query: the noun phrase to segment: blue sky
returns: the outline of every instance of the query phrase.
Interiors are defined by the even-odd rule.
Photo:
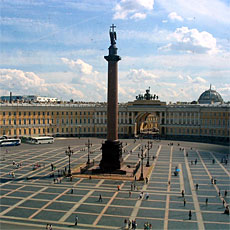
[[[208,89],[210,85],[220,93],[225,101],[230,101],[230,0],[224,0],[135,0],[86,0],[82,1],[74,0],[3,0],[1,4],[1,20],[0,89],[0,95],[8,95],[11,90],[15,94],[33,94],[50,96],[65,100],[73,99],[79,101],[106,101],[107,87],[107,63],[103,57],[108,54],[109,40],[109,28],[112,23],[116,24],[118,54],[123,58],[119,63],[119,102],[125,102],[134,100],[136,95],[144,92],[146,88],[151,87],[151,92],[158,95],[160,100],[169,102],[197,100],[199,96],[204,90]]]

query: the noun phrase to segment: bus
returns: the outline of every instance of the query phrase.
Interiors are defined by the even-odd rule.
[[[0,142],[0,147],[11,146],[17,146],[21,144],[21,140],[19,139],[1,139]]]
[[[46,136],[42,136],[44,137],[33,137],[29,138],[28,143],[35,144],[50,144],[54,142],[54,138],[52,137]]]

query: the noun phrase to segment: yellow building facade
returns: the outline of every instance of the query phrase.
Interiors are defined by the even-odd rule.
[[[228,143],[230,134],[230,108],[229,104],[223,103],[197,104],[167,104],[150,95],[147,89],[146,94],[135,101],[122,104],[119,104],[119,138],[126,137],[126,138],[149,134],[156,136],[156,134],[162,138],[177,139],[213,141],[218,141]],[[107,107],[106,103],[64,103],[60,104],[54,103],[2,103],[0,106],[0,136],[5,135],[12,137],[52,135],[50,136],[89,136],[106,137],[107,129]]]

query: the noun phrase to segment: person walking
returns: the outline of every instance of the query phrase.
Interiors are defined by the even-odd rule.
[[[208,204],[208,199],[207,197],[205,201],[207,207]]]
[[[146,200],[150,199],[149,198],[149,193],[146,193]]]
[[[100,193],[99,198],[99,200],[97,201],[102,202],[102,195]]]
[[[131,196],[131,191],[129,191],[129,199]]]
[[[190,221],[192,217],[192,213],[190,209],[189,214],[189,219]]]
[[[184,197],[184,208],[186,205],[186,199]]]
[[[224,195],[226,198],[227,194],[227,190],[225,190]]]
[[[182,193],[182,197],[184,197],[184,190],[182,190],[181,195]]]
[[[52,224],[50,224],[49,229],[50,230],[54,229],[52,228]]]
[[[200,185],[196,184],[196,190],[198,190],[199,186]]]
[[[75,226],[77,226],[78,222],[78,216],[76,214],[75,219]]]

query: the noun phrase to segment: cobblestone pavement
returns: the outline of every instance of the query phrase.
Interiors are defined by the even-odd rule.
[[[88,139],[56,139],[53,145],[35,145],[23,144],[17,147],[8,147],[6,152],[6,148],[1,148],[0,171],[1,178],[0,201],[0,229],[45,229],[47,223],[52,224],[54,229],[126,229],[124,219],[136,220],[137,229],[144,229],[144,225],[147,221],[152,225],[152,229],[230,229],[229,216],[224,213],[224,205],[229,204],[229,179],[230,173],[228,164],[220,162],[226,159],[230,151],[227,147],[185,142],[175,142],[171,146],[168,141],[153,141],[153,147],[150,151],[150,166],[146,172],[150,173],[148,184],[139,181],[119,180],[108,178],[93,177],[93,179],[74,177],[72,181],[68,178],[57,177],[66,166],[68,171],[68,157],[64,154],[69,144],[75,153],[71,157],[71,167],[78,167],[87,161],[88,153],[85,144]],[[122,155],[126,162],[138,162],[139,146],[147,144],[147,140],[139,140],[135,141],[131,140],[122,140],[126,152]],[[91,138],[92,144],[90,158],[98,162],[101,158],[100,148],[102,139]],[[54,182],[54,178],[49,176],[54,173],[55,178],[61,179],[61,183]],[[135,189],[129,194],[131,183],[135,184]],[[78,218],[78,225],[74,226],[76,214]],[[177,176],[173,175],[177,167],[179,172]],[[193,215],[189,221],[189,209]],[[51,162],[54,166],[54,172],[51,171]],[[139,199],[140,192],[144,194],[143,198]],[[210,182],[212,178],[216,180],[216,184]],[[41,166],[33,170],[35,164]],[[103,201],[98,201],[100,193]],[[185,197],[180,193],[184,189]],[[13,171],[15,175],[14,179],[11,174]],[[146,193],[150,195],[146,200]],[[17,168],[18,163],[23,164]],[[116,188],[120,185],[120,191]],[[146,164],[146,157],[143,163]],[[184,205],[184,198],[187,203]],[[227,190],[227,195],[223,194]],[[197,158],[197,164],[194,163]],[[198,183],[198,189],[195,188]]]

